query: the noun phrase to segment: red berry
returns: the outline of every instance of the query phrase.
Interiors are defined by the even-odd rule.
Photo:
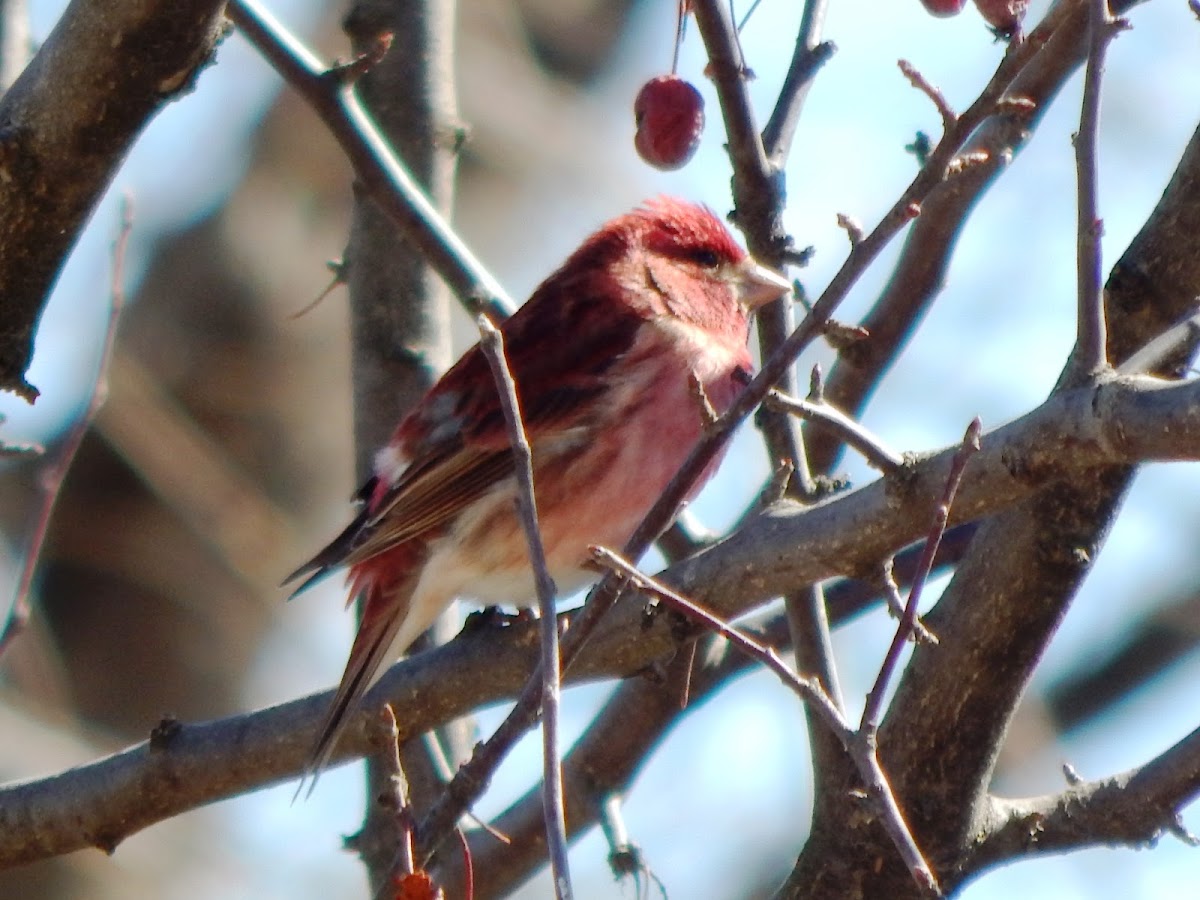
[[[1017,31],[1029,5],[1029,0],[974,0],[981,15],[988,24],[999,33],[1006,36],[1011,36]]]
[[[939,17],[948,17],[956,15],[962,10],[965,4],[965,0],[920,0],[928,12],[933,15]]]
[[[674,74],[654,77],[642,87],[635,101],[634,108],[636,128],[635,147],[643,160],[660,170],[672,170],[680,168],[690,160],[699,144],[704,125],[704,101],[697,88]]]

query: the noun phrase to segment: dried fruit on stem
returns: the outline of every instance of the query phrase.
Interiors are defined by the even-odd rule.
[[[685,80],[673,74],[655,77],[644,85],[635,100],[634,109],[636,127],[635,146],[642,159],[652,166],[662,170],[679,169],[691,159],[699,145],[704,125],[704,101],[698,90]]]

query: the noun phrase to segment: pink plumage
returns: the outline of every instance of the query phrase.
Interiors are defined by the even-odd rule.
[[[662,197],[610,222],[586,240],[501,328],[532,452],[541,531],[551,575],[564,595],[595,577],[585,566],[589,545],[622,546],[700,438],[712,413],[728,409],[751,368],[747,344],[750,311],[789,290],[784,278],[754,263],[710,210],[674,199]],[[308,773],[316,775],[328,760],[348,713],[389,662],[398,657],[456,596],[488,604],[529,605],[537,600],[524,539],[515,511],[515,475],[497,391],[485,357],[477,345],[468,350],[398,425],[389,443],[377,454],[374,476],[360,494],[364,506],[348,528],[287,580],[309,575],[298,591],[337,567],[348,566],[351,596],[365,599],[362,618],[344,674],[313,751]]]

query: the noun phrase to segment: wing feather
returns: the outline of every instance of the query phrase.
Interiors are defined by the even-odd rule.
[[[514,464],[498,396],[487,361],[477,345],[457,362],[398,428],[392,442],[416,455],[394,483],[383,489],[376,476],[360,494],[366,505],[347,529],[284,582],[312,573],[298,591],[320,579],[335,567],[359,564],[410,540],[431,536],[497,485],[512,476]],[[527,435],[535,456],[561,446],[564,434],[585,440],[589,431],[603,426],[604,395],[612,386],[606,375],[633,343],[645,318],[611,303],[617,284],[581,284],[566,271],[550,278],[503,327],[506,354],[518,391]],[[446,411],[462,425],[431,441],[441,422],[428,420],[432,410]],[[549,293],[568,298],[568,302],[552,302]]]

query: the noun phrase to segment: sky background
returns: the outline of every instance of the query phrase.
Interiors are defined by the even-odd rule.
[[[1080,82],[1073,80],[999,186],[980,203],[959,246],[941,299],[867,411],[864,422],[894,448],[923,452],[955,442],[975,414],[990,430],[1041,403],[1060,370],[1074,337],[1074,164],[1070,137],[1078,122]],[[913,0],[833,0],[825,32],[840,48],[811,94],[788,170],[788,229],[818,253],[801,278],[815,296],[843,260],[847,242],[834,217],[843,211],[871,227],[913,176],[916,163],[903,149],[917,129],[938,133],[937,112],[899,75],[895,59],[908,58],[962,110],[985,84],[1002,53],[971,7],[955,19],[933,19]],[[627,825],[672,898],[735,898],[750,874],[787,872],[811,798],[802,710],[771,675],[747,676],[675,729],[627,798]],[[44,392],[35,409],[0,396],[8,437],[47,441],[83,403],[106,313],[94,298],[107,282],[118,190],[131,190],[138,200],[131,272],[136,274],[158,237],[203,216],[223,201],[246,167],[248,140],[281,85],[237,35],[226,42],[194,93],[167,109],[140,140],[68,264],[41,326],[31,379]],[[729,170],[700,42],[694,32],[685,45],[679,69],[709,100],[709,128],[694,162],[679,173],[659,174],[640,163],[633,151],[631,104],[639,85],[669,63],[675,3],[643,3],[611,67],[584,98],[580,121],[611,146],[609,168],[590,177],[555,168],[495,212],[501,223],[547,222],[541,234],[511,228],[519,247],[494,245],[479,251],[514,297],[522,297],[601,221],[658,192],[678,194],[727,210]],[[1135,31],[1118,39],[1110,51],[1101,128],[1100,193],[1106,271],[1153,208],[1200,116],[1199,27],[1183,1],[1153,0],[1131,14]],[[361,818],[360,774],[349,766],[325,775],[310,802],[294,805],[289,785],[190,814],[212,821],[213,843],[197,848],[197,874],[165,896],[242,898],[350,896],[363,877],[356,859],[340,850],[340,836],[355,831]],[[1197,579],[1200,466],[1158,465],[1143,470],[1110,539],[1043,663],[1034,685],[1044,688],[1083,659],[1097,659],[1138,613]],[[1017,796],[1061,789],[1064,760],[1090,779],[1147,761],[1196,727],[1200,659],[1192,656],[1102,719],[1008,771],[997,789]],[[981,878],[964,897],[1147,898],[1182,896],[1200,873],[1199,852],[1167,838],[1154,851],[1097,850],[1007,867]],[[340,672],[351,629],[334,584],[267,639],[245,698],[247,710],[331,685]],[[765,0],[743,34],[758,115],[765,120],[790,57],[799,4]],[[726,528],[759,488],[768,466],[753,434],[743,433],[721,473],[693,507],[705,525]],[[844,691],[852,704],[866,693],[891,633],[891,622],[879,611],[835,634]],[[580,898],[635,896],[610,878],[603,839],[592,833],[571,854]],[[525,791],[541,750],[531,738],[506,763],[479,812],[486,817]],[[852,322],[874,301],[899,243],[862,280],[838,315]],[[606,696],[607,687],[573,689],[566,708],[567,738],[576,736]],[[317,21],[314,3],[274,0],[270,9],[302,35]],[[110,860],[136,877],[155,866],[134,837]],[[43,37],[60,12],[60,4],[34,2],[35,32]],[[850,457],[844,470],[858,484],[873,476]],[[519,896],[546,897],[548,884],[540,880]],[[818,349],[801,361],[801,372],[829,353]],[[502,709],[481,715],[484,729],[499,722]],[[1184,822],[1200,832],[1200,812],[1190,810]],[[318,271],[311,294],[324,287]]]

